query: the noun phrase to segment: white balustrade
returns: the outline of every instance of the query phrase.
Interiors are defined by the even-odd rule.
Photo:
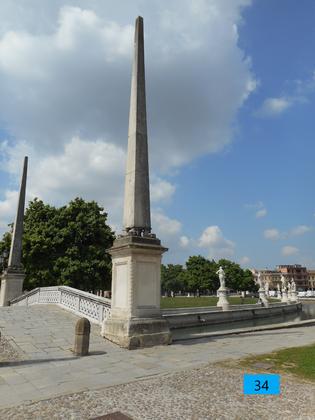
[[[111,309],[111,299],[106,298],[66,286],[54,286],[52,287],[43,287],[37,288],[17,298],[13,299],[10,303],[11,306],[28,306],[36,304],[55,304],[80,316],[84,316],[90,320],[90,321],[101,325],[104,319],[109,317]]]

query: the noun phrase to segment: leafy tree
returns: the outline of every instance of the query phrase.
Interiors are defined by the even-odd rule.
[[[226,276],[226,286],[231,289],[235,291],[239,291],[241,290],[245,291],[247,290],[252,291],[256,291],[255,283],[253,279],[252,273],[248,270],[243,270],[240,265],[234,262],[230,261],[226,259],[220,259],[217,264],[217,267],[222,266],[225,272]]]
[[[7,232],[5,233],[4,233],[1,241],[0,242],[0,256],[3,256],[6,252],[7,256],[6,259],[5,257],[0,267],[0,274],[2,273],[4,269],[6,269],[7,266],[10,249],[11,241],[11,232]]]
[[[243,277],[243,271],[239,264],[233,262],[226,259],[220,259],[217,264],[219,266],[217,267],[222,266],[225,272],[226,278],[226,286],[231,289],[235,291],[240,290],[240,286],[242,285]]]
[[[243,279],[240,289],[245,291],[256,292],[258,291],[258,286],[255,281],[252,272],[248,269],[244,270],[243,271]]]
[[[198,255],[199,256],[190,256],[186,263],[187,279],[187,286],[189,291],[196,293],[196,291],[203,292],[207,290],[211,290],[212,291],[217,289],[219,281],[215,273],[216,269],[215,261],[211,261],[202,256]]]
[[[40,200],[36,199],[30,202],[25,214],[23,242],[23,263],[26,274],[24,287],[29,289],[40,286],[47,286],[61,284],[85,290],[109,289],[111,279],[111,257],[105,252],[113,244],[114,234],[106,223],[107,215],[96,202],[86,202],[81,198],[77,198],[65,206],[58,208],[45,204]]]
[[[182,265],[177,264],[177,265],[170,264],[166,265],[161,265],[161,286],[162,290],[168,293],[172,291],[177,292],[185,290],[185,284],[184,279],[182,275],[183,273],[183,269]]]

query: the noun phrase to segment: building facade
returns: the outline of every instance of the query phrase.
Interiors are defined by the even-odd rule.
[[[315,290],[315,269],[306,270],[308,269],[298,264],[293,265],[278,265],[275,270],[263,269],[255,269],[251,270],[255,277],[259,271],[261,274],[261,278],[264,283],[269,283],[269,290],[277,290],[277,284],[281,284],[281,274],[290,281],[294,279],[298,291]]]
[[[309,287],[308,273],[306,267],[304,267],[298,264],[293,264],[295,265],[281,265],[277,266],[277,270],[287,278],[289,279],[289,280],[293,278],[296,284],[297,291],[302,290],[307,290]]]
[[[315,290],[315,269],[311,269],[306,271],[308,271],[309,288],[312,290]]]

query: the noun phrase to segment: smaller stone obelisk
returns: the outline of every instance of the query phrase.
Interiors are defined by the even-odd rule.
[[[25,202],[26,185],[27,173],[28,157],[24,157],[24,163],[22,177],[18,201],[17,213],[16,216],[13,231],[10,251],[7,269],[5,271],[2,276],[1,282],[0,301],[0,306],[8,306],[11,300],[21,295],[23,288],[23,283],[25,276],[22,264],[22,246],[23,226]]]
[[[109,340],[129,349],[167,344],[171,343],[171,335],[167,321],[161,317],[160,305],[161,291],[160,287],[161,267],[161,258],[166,249],[151,231],[148,154],[146,108],[145,83],[144,50],[143,21],[142,17],[137,17],[136,22],[134,44],[134,53],[131,88],[128,140],[128,148],[125,181],[124,214],[123,222],[124,228],[123,234],[116,239],[111,249],[107,250],[112,255],[112,290],[111,313],[110,317],[104,321],[101,334]]]

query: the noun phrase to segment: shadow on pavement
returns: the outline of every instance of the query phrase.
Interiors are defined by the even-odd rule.
[[[107,352],[103,351],[92,351],[86,356],[74,356],[59,358],[47,358],[43,359],[23,360],[8,361],[6,362],[0,362],[0,370],[1,368],[2,367],[10,367],[28,365],[46,363],[50,362],[67,361],[78,359],[85,357],[101,355],[107,354]]]

